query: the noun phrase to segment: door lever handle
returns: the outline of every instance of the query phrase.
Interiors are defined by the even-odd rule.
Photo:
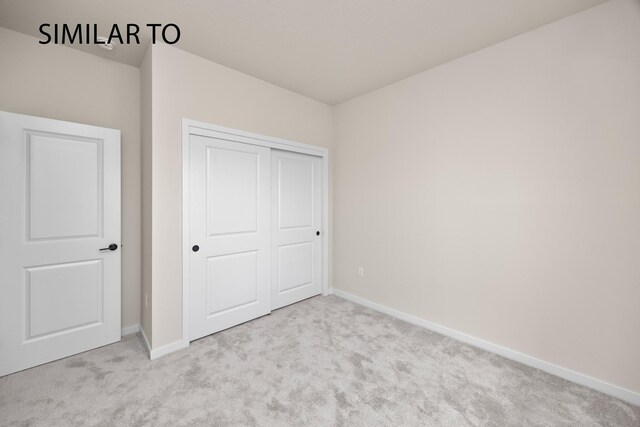
[[[115,251],[118,247],[118,245],[114,243],[113,243],[108,246],[109,247],[99,249],[99,251],[107,251],[107,250],[111,251]]]

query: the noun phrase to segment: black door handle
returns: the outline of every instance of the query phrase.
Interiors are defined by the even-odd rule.
[[[108,246],[109,247],[99,249],[99,251],[107,251],[107,250],[111,251],[115,251],[118,247],[118,245],[114,243],[113,243]]]
[[[320,235],[320,231],[316,231],[316,236],[319,236]]]

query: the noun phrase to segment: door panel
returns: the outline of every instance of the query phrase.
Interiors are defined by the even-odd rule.
[[[278,291],[283,292],[288,291],[295,288],[312,284],[313,280],[313,242],[305,242],[286,245],[278,246]]]
[[[97,323],[102,320],[102,260],[85,261],[30,268],[25,269],[27,274],[26,287],[25,309],[28,314],[28,332],[26,339],[38,338],[58,332]]]
[[[258,154],[239,151],[221,149],[214,147],[207,147],[207,224],[209,237],[220,235],[236,233],[253,233],[257,232],[258,172]]]
[[[101,142],[97,140],[66,137],[27,131],[27,188],[29,211],[29,239],[51,239],[98,236],[101,230],[101,220],[100,216],[102,195],[101,179]]]
[[[190,341],[266,314],[270,311],[270,211],[269,207],[270,179],[269,149],[247,144],[235,143],[214,138],[190,135],[190,178],[190,247],[197,245],[200,250],[190,252]]]
[[[258,285],[259,281],[257,275],[258,251],[250,251],[246,252],[207,258],[207,296],[208,306],[207,315],[210,316],[241,308],[258,302]],[[235,286],[227,286],[227,283],[233,283]]]
[[[120,340],[120,250],[102,252],[98,250],[112,243],[120,244],[120,131],[47,119],[0,112],[0,273],[0,376]]]
[[[272,216],[277,219],[272,226],[272,308],[275,309],[321,293],[321,237],[315,233],[320,232],[321,220],[321,159],[314,156],[272,149],[271,157],[272,167]]]
[[[289,158],[289,156],[279,155],[277,158],[277,193],[279,206],[278,213],[279,229],[287,229],[305,227],[311,227],[313,219],[313,169],[314,165],[312,156],[306,156],[309,158]]]

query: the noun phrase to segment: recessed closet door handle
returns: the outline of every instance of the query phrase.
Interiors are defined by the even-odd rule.
[[[99,251],[105,251],[110,250],[108,251],[113,251],[117,250],[118,246],[117,244],[113,243],[108,246],[109,247],[99,249]]]

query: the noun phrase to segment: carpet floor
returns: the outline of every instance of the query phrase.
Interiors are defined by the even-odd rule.
[[[335,297],[313,298],[276,311],[269,315],[193,342],[189,348],[153,361],[148,359],[140,338],[133,334],[118,343],[0,378],[0,425],[67,426],[148,426],[206,425],[211,426],[261,425],[376,426],[380,425],[489,426],[640,426],[640,408],[603,394]]]

